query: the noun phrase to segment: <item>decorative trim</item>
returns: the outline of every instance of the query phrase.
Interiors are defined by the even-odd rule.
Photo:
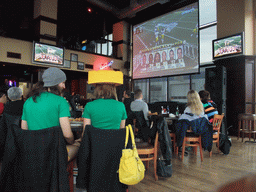
[[[45,34],[46,35],[41,35],[40,33],[39,38],[42,39],[48,40],[56,42],[57,41],[57,37]]]
[[[93,69],[93,65],[87,64],[85,64],[85,68],[89,69]]]
[[[47,23],[52,23],[57,25],[57,21],[58,20],[54,19],[44,16],[41,15],[39,16],[35,19],[34,20],[35,22],[44,21],[49,22]]]
[[[117,46],[115,45],[124,44],[129,45],[131,44],[127,41],[122,40],[115,42],[114,43],[113,41],[112,46]]]
[[[7,52],[7,56],[8,58],[21,59],[21,53]]]

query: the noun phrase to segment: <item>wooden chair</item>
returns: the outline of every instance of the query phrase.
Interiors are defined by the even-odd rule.
[[[217,131],[217,132],[213,134],[213,143],[216,143],[218,150],[219,153],[219,138],[220,130],[222,122],[224,115],[224,113],[222,113],[222,115],[215,114],[214,116],[212,126],[213,124],[213,131]],[[212,150],[209,154],[210,158],[212,155]]]
[[[157,131],[155,140],[154,145],[149,145],[151,144],[145,145],[140,145],[140,143],[136,143],[137,150],[140,157],[142,161],[146,161],[146,169],[150,168],[149,167],[149,161],[153,160],[154,168],[154,175],[156,182],[158,179],[158,177],[156,172],[157,170],[157,162],[158,144],[158,133]]]
[[[178,155],[178,147],[176,145],[176,137],[175,133],[171,132],[170,131],[170,136],[173,144],[174,154],[177,155]]]
[[[248,134],[249,140],[249,142],[251,138],[251,134],[254,134],[254,140],[255,142],[255,137],[256,129],[255,131],[256,125],[255,127],[256,119],[256,114],[250,114],[244,113],[246,114],[239,114],[238,117],[238,141],[239,139],[241,131],[242,133],[242,143],[243,141],[245,132],[247,134]]]
[[[69,177],[70,192],[73,192],[74,190],[74,181],[73,177],[74,173],[74,164],[76,160],[76,158],[78,151],[79,147],[77,147],[73,145],[68,145],[66,146],[68,153],[68,163],[67,170],[69,174],[68,179]]]
[[[197,153],[197,147],[199,147],[201,159],[201,161],[203,161],[202,144],[201,139],[201,135],[193,135],[193,130],[192,132],[191,127],[189,127],[189,130],[188,128],[187,132],[186,136],[185,136],[183,141],[182,148],[181,160],[183,161],[185,151],[185,147],[188,146],[194,147],[193,148],[193,150],[196,155]],[[187,135],[188,134],[190,135]]]
[[[75,159],[71,160],[68,164],[67,171],[68,171],[68,175],[70,190],[70,192],[73,192],[74,190],[74,182],[73,175],[74,165]]]

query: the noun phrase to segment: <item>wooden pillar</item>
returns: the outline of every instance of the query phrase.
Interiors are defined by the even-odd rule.
[[[56,45],[57,35],[57,12],[58,0],[35,0],[34,3],[34,12],[35,30],[35,34],[40,42]]]

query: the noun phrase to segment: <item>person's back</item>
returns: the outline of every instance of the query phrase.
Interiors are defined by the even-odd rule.
[[[139,89],[135,91],[135,96],[134,94],[135,99],[131,104],[131,111],[143,111],[144,116],[145,120],[149,120],[148,119],[149,112],[147,103],[142,100],[143,98],[142,91]]]
[[[208,91],[204,90],[203,90],[199,92],[200,97],[203,104],[204,109],[205,113],[208,117],[210,123],[214,122],[213,121],[213,118],[215,114],[218,114],[217,107],[215,103],[210,99],[210,93]]]
[[[66,117],[70,116],[69,110],[69,106],[66,100],[60,96],[54,94],[52,93],[44,92],[39,95],[41,96],[36,98],[36,102],[34,102],[32,97],[28,98],[24,105],[23,117],[21,118],[26,119],[26,120],[28,124],[28,128],[31,130],[36,130],[43,129],[55,126],[60,126],[59,119],[61,117]]]
[[[24,102],[22,98],[22,89],[18,87],[12,87],[8,89],[7,94],[7,95],[10,100],[5,106],[4,113],[14,116],[21,116],[22,114]]]
[[[25,103],[23,107],[23,112],[22,117],[21,128],[27,130],[39,130],[59,126],[61,127],[63,134],[66,140],[69,144],[74,144],[74,137],[71,128],[69,120],[70,115],[69,106],[67,100],[60,96],[62,92],[65,87],[66,76],[64,72],[58,68],[54,67],[50,67],[43,73],[42,77],[43,81],[39,81],[28,94],[28,98]]]
[[[123,102],[125,106],[127,115],[128,117],[130,115],[132,111],[131,110],[131,103],[133,100],[131,97],[131,92],[129,91],[125,91],[123,97],[124,97]]]
[[[87,118],[91,120],[91,125],[96,128],[105,129],[119,129],[120,127],[121,120],[123,120],[127,118],[124,104],[114,99],[97,99],[93,101],[86,104],[82,117]]]
[[[115,83],[110,82],[108,83],[104,83],[98,82],[100,83],[95,83],[94,95],[96,99],[96,100],[93,101],[86,104],[84,108],[84,114],[83,112],[82,116],[84,119],[84,127],[87,125],[91,125],[96,128],[103,129],[116,129],[125,128],[125,122],[127,118],[125,107],[123,103],[117,100],[116,87]],[[97,72],[90,74],[89,72],[89,82],[90,82],[95,79],[100,79],[98,78],[92,78],[93,75],[97,76],[101,75],[101,74]],[[118,73],[114,73],[106,71],[106,77],[110,74],[115,76],[119,78]]]

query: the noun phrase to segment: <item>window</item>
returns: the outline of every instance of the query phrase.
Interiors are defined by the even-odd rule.
[[[146,102],[149,102],[149,98],[148,95],[149,95],[148,93],[149,89],[148,87],[149,83],[149,79],[144,79],[140,80],[136,80],[134,83],[134,91],[138,90],[136,89],[141,89],[142,91],[143,96],[143,100]]]
[[[110,35],[106,35],[105,38],[106,41],[101,43],[96,43],[96,47],[97,47],[96,53],[99,54],[110,56],[112,56],[113,48],[112,49],[113,34],[108,34]]]
[[[167,78],[153,78],[155,79],[150,79],[150,100],[151,104],[153,102],[163,101],[167,101]]]
[[[200,65],[202,65],[212,63],[212,40],[217,38],[217,29],[216,25],[214,25],[200,30],[199,32],[200,38]]]
[[[200,24],[199,26],[201,27],[208,24],[216,22],[217,18],[216,13],[216,0],[199,0],[199,18]]]

